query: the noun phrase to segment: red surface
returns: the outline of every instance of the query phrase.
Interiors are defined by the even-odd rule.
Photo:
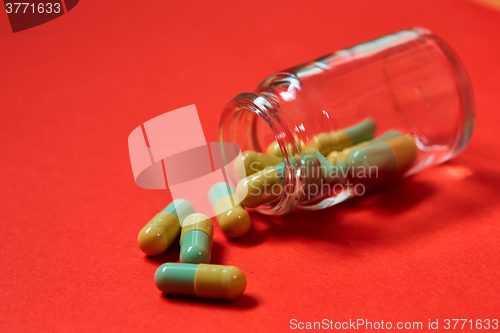
[[[199,2],[130,2],[114,1],[83,1],[69,14],[36,28],[12,35],[6,14],[0,14],[0,75],[1,201],[0,254],[0,332],[21,331],[107,331],[190,332],[196,330],[219,332],[224,329],[253,332],[289,330],[289,319],[304,321],[366,319],[373,321],[423,321],[450,318],[500,318],[500,258],[499,155],[500,13],[468,1],[309,1],[301,5],[283,1],[255,1],[250,4]],[[477,100],[477,122],[471,143],[461,156],[446,165],[429,169],[402,182],[324,211],[277,217],[252,216],[254,226],[249,235],[237,242],[227,241],[216,226],[213,263],[236,265],[248,275],[248,290],[238,301],[230,302],[164,297],[155,287],[152,276],[161,262],[178,260],[178,249],[172,249],[160,258],[148,259],[140,252],[135,239],[140,228],[170,200],[166,191],[143,190],[134,184],[127,148],[127,135],[140,124],[164,112],[196,103],[208,141],[215,141],[218,118],[224,105],[239,92],[251,90],[271,73],[412,25],[426,26],[448,41],[461,57],[470,74]]]

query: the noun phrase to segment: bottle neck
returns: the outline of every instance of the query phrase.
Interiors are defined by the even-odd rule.
[[[243,151],[252,150],[265,153],[267,146],[271,141],[265,141],[260,136],[265,136],[264,133],[278,142],[281,151],[284,164],[283,190],[279,198],[271,203],[258,207],[258,211],[265,214],[280,215],[285,214],[294,208],[297,203],[301,186],[301,179],[296,167],[292,165],[291,158],[300,151],[299,141],[293,133],[292,124],[275,100],[268,94],[242,93],[234,98],[223,111],[219,125],[219,142],[235,142]],[[231,173],[227,176],[234,187],[240,179],[235,173]]]

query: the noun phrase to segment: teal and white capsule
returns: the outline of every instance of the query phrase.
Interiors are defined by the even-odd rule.
[[[193,263],[197,264],[202,263],[206,264],[210,263],[213,234],[213,225],[210,219],[205,214],[194,213],[185,218],[182,224],[180,244],[180,261],[183,263]]]
[[[160,266],[157,270],[154,278],[157,288],[162,292],[166,294],[183,295],[207,298],[234,299],[238,298],[244,291],[246,287],[246,278],[243,272],[239,268],[231,266],[200,264],[167,263]]]
[[[159,213],[145,226],[140,230],[138,237],[138,244],[141,250],[147,255],[156,256],[162,254],[175,240],[178,236],[181,228],[181,224],[187,216],[193,214],[195,211],[191,203],[182,199],[178,199],[171,203]]]

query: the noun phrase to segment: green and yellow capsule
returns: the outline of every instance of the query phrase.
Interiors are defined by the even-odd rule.
[[[221,229],[226,236],[230,238],[237,238],[241,237],[247,233],[251,226],[251,220],[249,214],[241,204],[236,204],[234,196],[234,189],[227,183],[217,183],[209,190],[209,198],[213,208],[214,213]]]
[[[267,154],[271,156],[282,157],[282,154],[279,143],[276,141],[274,141],[270,143],[266,150],[266,154]]]
[[[271,166],[278,164],[282,161],[281,157],[274,156],[253,151],[247,151],[243,152],[241,158],[237,158],[235,165],[235,170],[237,175],[241,178],[243,178],[262,170],[266,167]]]
[[[210,263],[213,234],[213,225],[210,219],[205,215],[197,213],[194,213],[185,218],[182,225],[180,240],[180,261],[184,263]]]
[[[162,254],[174,241],[179,234],[183,220],[189,215],[195,212],[194,208],[187,200],[180,199],[175,200],[159,213],[145,226],[141,230],[138,235],[138,244],[141,250],[146,254],[152,256],[156,256]]]
[[[273,141],[268,147],[265,154],[269,155],[282,158],[282,153],[281,148],[278,142],[277,141]],[[288,144],[285,149],[289,157],[293,156],[297,153],[296,148],[293,144]],[[300,147],[302,153],[307,148],[304,142],[300,140]]]
[[[361,168],[365,168],[365,172],[372,174],[375,172],[380,173],[383,175],[398,174],[403,173],[411,167],[417,156],[418,150],[414,138],[408,134],[391,138],[356,150],[350,154],[348,162],[348,167],[353,168],[357,173]]]
[[[266,203],[270,202],[280,197],[283,191],[284,171],[284,166],[283,162],[275,166],[267,167],[261,171],[242,179],[238,184],[236,190],[236,199],[244,206],[254,208]]]
[[[326,158],[318,151],[314,152],[313,156],[316,157],[320,164],[321,168],[321,178],[326,184],[337,183],[344,184],[348,177],[348,161],[351,154],[361,148],[365,147],[402,135],[400,132],[394,131],[390,131],[375,139],[363,142],[353,146],[346,148],[341,151],[332,151]]]
[[[167,263],[160,266],[155,273],[155,284],[160,291],[166,294],[193,296],[203,298],[236,299],[243,293],[246,287],[246,278],[243,272],[239,268],[231,266],[200,264]]]
[[[375,122],[371,119],[368,119],[352,127],[341,130],[328,133],[323,133],[316,136],[307,144],[307,147],[311,147],[318,151],[323,155],[326,155],[332,151],[337,150],[341,150],[343,149],[361,142],[369,140],[373,138],[376,128]]]
[[[263,170],[241,180],[238,184],[236,190],[236,198],[244,206],[254,208],[277,199],[283,194],[285,178],[285,164],[283,162],[272,167],[267,167]],[[318,185],[321,181],[321,163],[314,155],[305,155],[301,161],[300,166],[303,189],[306,193],[311,187],[314,184]],[[290,166],[294,169],[297,165],[297,157],[290,157]]]
[[[397,131],[388,131],[380,136],[372,140],[362,142],[353,146],[346,148],[341,151],[333,151],[325,158],[329,161],[336,165],[341,160],[347,162],[351,153],[358,149],[369,146],[375,143],[383,141],[402,135],[402,133]]]

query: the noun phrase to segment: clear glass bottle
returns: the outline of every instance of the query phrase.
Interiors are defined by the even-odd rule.
[[[355,195],[353,189],[345,188],[340,192],[323,194],[314,200],[305,197],[300,189],[304,181],[300,164],[306,155],[304,144],[310,142],[320,134],[346,129],[370,118],[376,125],[375,137],[389,130],[395,130],[412,136],[416,145],[416,157],[402,175],[410,175],[432,165],[441,163],[457,155],[468,144],[474,124],[474,104],[471,86],[464,67],[455,53],[443,40],[428,30],[416,27],[377,39],[274,74],[262,82],[254,93],[243,93],[235,97],[226,107],[221,117],[219,128],[219,141],[236,143],[243,151],[250,150],[264,153],[269,144],[275,140],[279,146],[284,163],[284,184],[289,187],[278,199],[257,208],[261,213],[282,215],[297,207],[303,209],[319,209],[331,206]],[[229,176],[234,186],[241,179],[234,173]]]

